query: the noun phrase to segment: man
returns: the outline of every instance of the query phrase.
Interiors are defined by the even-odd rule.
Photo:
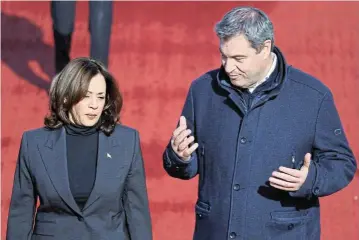
[[[196,215],[195,240],[243,239],[247,240],[266,239],[291,239],[320,240],[320,217],[318,197],[330,195],[347,186],[352,179],[356,170],[356,162],[346,139],[330,90],[315,78],[287,64],[280,50],[274,46],[273,26],[267,15],[258,9],[241,7],[229,11],[216,26],[215,30],[220,41],[220,51],[222,59],[222,67],[204,74],[192,83],[184,107],[180,121],[164,154],[164,167],[171,176],[182,179],[190,179],[199,174],[198,200],[195,207]]]

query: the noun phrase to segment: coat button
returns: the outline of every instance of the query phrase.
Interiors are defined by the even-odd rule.
[[[240,140],[241,144],[245,144],[247,141],[248,140],[244,137],[243,136]]]
[[[235,239],[237,235],[236,234],[235,232],[231,232],[229,236],[231,240],[232,239]]]
[[[202,218],[202,214],[199,213],[197,214],[199,218]]]
[[[319,194],[319,188],[316,187],[314,190],[315,195],[316,194]]]
[[[288,230],[292,230],[294,228],[294,224],[289,224],[288,226]]]
[[[235,184],[233,187],[234,190],[237,191],[240,189],[240,185],[239,184]]]
[[[84,222],[84,218],[80,216],[78,216],[78,220],[82,222],[83,220]]]

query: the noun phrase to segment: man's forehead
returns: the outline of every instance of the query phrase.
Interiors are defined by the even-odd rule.
[[[238,56],[247,56],[249,51],[248,47],[244,47],[239,45],[225,44],[221,44],[219,48],[219,51],[223,54],[233,56],[233,55]]]
[[[235,36],[231,38],[227,39],[220,40],[219,50],[224,54],[235,55],[242,55],[247,56],[250,54],[251,50],[255,51],[251,46],[250,42],[242,35],[238,35],[240,36]]]

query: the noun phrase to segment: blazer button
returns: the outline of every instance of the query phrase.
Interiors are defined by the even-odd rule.
[[[314,191],[315,194],[319,194],[319,188],[315,188]]]
[[[247,141],[248,140],[244,137],[243,136],[240,140],[241,144],[245,144]]]
[[[229,236],[230,239],[235,239],[237,235],[236,234],[235,232],[231,232]]]
[[[240,189],[240,185],[239,184],[235,184],[233,187],[234,190],[237,191]]]
[[[83,220],[84,222],[84,218],[80,216],[78,216],[78,220],[82,222]]]

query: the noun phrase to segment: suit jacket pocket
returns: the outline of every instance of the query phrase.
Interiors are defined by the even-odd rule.
[[[125,222],[124,210],[122,210],[112,216],[111,217],[108,222],[108,228],[112,230],[117,229],[123,225],[126,221]]]
[[[40,220],[36,220],[35,226],[34,228],[33,235],[36,235],[53,237],[55,233],[55,229],[56,225],[55,221]]]
[[[306,224],[309,220],[308,211],[293,211],[281,212],[271,212],[271,221],[266,224],[266,240],[285,240],[289,239],[294,240],[306,240]]]

